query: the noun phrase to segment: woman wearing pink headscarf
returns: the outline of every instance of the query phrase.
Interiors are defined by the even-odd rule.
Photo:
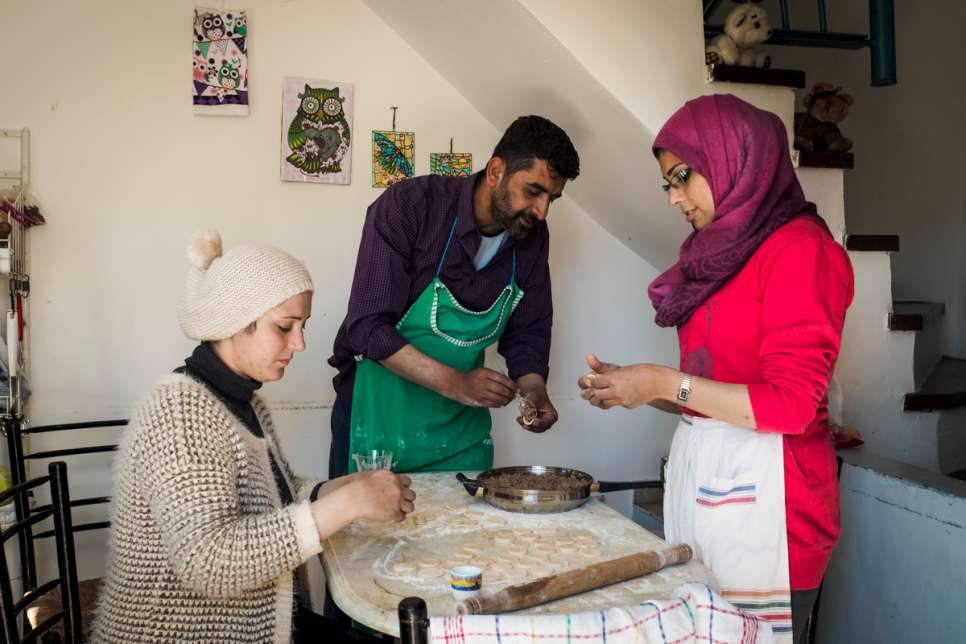
[[[661,130],[653,146],[671,205],[677,206],[694,229],[681,247],[679,260],[649,286],[658,325],[677,327],[681,354],[680,369],[650,364],[619,366],[587,356],[592,371],[580,379],[581,395],[599,408],[651,406],[682,415],[670,451],[664,507],[666,540],[691,543],[700,559],[713,570],[727,599],[769,621],[781,639],[801,641],[829,558],[839,535],[838,489],[835,458],[828,431],[827,388],[838,356],[845,314],[853,295],[853,273],[847,256],[805,197],[791,165],[784,126],[778,118],[728,94],[693,99],[673,115]]]

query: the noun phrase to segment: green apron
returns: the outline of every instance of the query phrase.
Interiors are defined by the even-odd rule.
[[[356,366],[350,422],[349,472],[357,471],[351,455],[360,451],[379,449],[393,451],[395,463],[393,469],[398,472],[419,471],[487,470],[492,468],[493,454],[490,411],[486,408],[469,407],[392,373],[376,361],[362,358]],[[515,250],[511,276],[508,284],[490,308],[479,312],[468,310],[460,304],[439,277],[457,225],[455,219],[434,278],[396,325],[397,330],[418,350],[430,357],[459,371],[467,372],[484,365],[485,349],[501,337],[509,319],[524,294],[515,281]]]

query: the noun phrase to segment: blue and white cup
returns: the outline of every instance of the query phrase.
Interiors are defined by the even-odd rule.
[[[450,583],[454,598],[458,601],[470,599],[478,596],[480,592],[482,581],[482,569],[476,566],[468,565],[462,565],[454,568],[451,572],[450,579]]]

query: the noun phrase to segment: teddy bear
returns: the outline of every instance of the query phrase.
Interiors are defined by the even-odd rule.
[[[826,83],[816,83],[802,101],[806,111],[796,113],[794,121],[795,139],[794,148],[801,150],[845,153],[853,147],[853,141],[842,135],[837,124],[845,119],[854,100],[852,95],[841,93],[842,88]]]
[[[715,37],[706,47],[706,64],[722,64],[748,66],[767,68],[771,66],[771,58],[763,52],[756,51],[754,47],[770,38],[773,32],[766,10],[748,2],[735,7],[728,15],[725,22],[724,33]]]

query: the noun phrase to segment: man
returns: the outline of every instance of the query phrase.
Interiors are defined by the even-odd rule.
[[[557,413],[547,394],[552,307],[548,260],[549,236],[546,221],[551,202],[560,197],[566,183],[579,175],[579,158],[566,132],[545,118],[530,116],[518,118],[504,134],[483,171],[470,177],[422,176],[392,186],[368,208],[346,317],[336,337],[329,364],[340,371],[334,380],[337,397],[333,412],[329,473],[332,478],[354,468],[349,455],[372,448],[393,451],[397,471],[484,470],[492,468],[493,450],[489,409],[508,405],[518,393],[534,403],[538,417],[531,423],[516,419],[527,430],[543,433],[557,421]],[[483,367],[485,348],[495,341],[508,366],[508,375]]]

